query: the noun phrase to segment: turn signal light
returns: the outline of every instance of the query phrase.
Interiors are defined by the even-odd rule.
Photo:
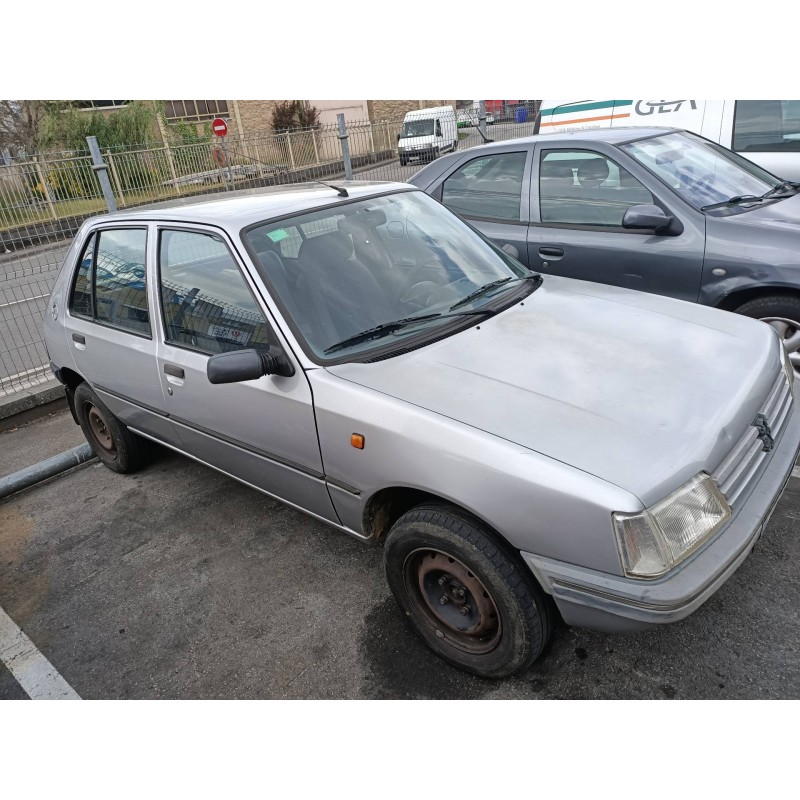
[[[365,438],[362,434],[354,433],[351,436],[351,446],[358,449],[364,449],[365,443]]]

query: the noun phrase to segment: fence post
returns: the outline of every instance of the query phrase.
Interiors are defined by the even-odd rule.
[[[337,116],[338,131],[339,131],[338,137],[340,141],[344,165],[345,177],[346,180],[353,180],[352,166],[349,147],[348,136],[345,123],[345,118],[343,113],[338,113]]]
[[[479,128],[482,138],[485,142],[487,137],[486,132],[486,105],[485,100],[479,100]]]
[[[109,212],[116,212],[117,206],[109,179],[107,167],[101,154],[97,140],[95,136],[87,136],[86,139],[92,158],[93,164],[92,169],[96,172]]]
[[[126,205],[123,193],[111,152],[107,150],[105,155],[106,155],[116,189],[120,199],[120,203],[124,208]]]
[[[312,142],[315,156],[316,164],[319,165],[321,164],[319,152],[317,142],[317,131],[314,129],[311,130]]]
[[[50,192],[49,187],[45,179],[38,161],[38,157],[34,155],[33,159],[38,180],[42,186],[52,217],[57,220],[58,216]]]
[[[291,133],[287,133],[286,136],[289,157],[290,163],[290,167],[293,171],[295,168],[295,164],[291,142]]]

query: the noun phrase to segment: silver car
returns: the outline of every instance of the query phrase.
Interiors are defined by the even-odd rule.
[[[53,372],[65,385],[73,413],[100,460],[117,473],[131,472],[143,463],[145,439],[166,445],[358,538],[383,544],[387,580],[408,622],[436,653],[465,670],[490,678],[522,672],[542,653],[555,620],[606,631],[631,630],[682,619],[697,609],[734,572],[753,548],[791,472],[800,442],[800,418],[793,406],[793,372],[774,328],[752,319],[670,298],[532,272],[426,194],[407,185],[351,182],[339,187],[308,185],[208,196],[95,217],[85,223],[72,245],[50,299],[45,332]]]

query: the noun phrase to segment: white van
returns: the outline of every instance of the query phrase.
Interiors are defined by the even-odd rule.
[[[398,153],[400,162],[403,166],[412,161],[430,161],[447,152],[453,152],[457,149],[458,137],[455,110],[450,105],[410,111],[405,116],[402,129],[398,136]]]
[[[800,100],[612,100],[594,101],[543,100],[536,133],[601,127],[644,126],[669,126],[693,131],[738,153],[783,179],[800,181]]]

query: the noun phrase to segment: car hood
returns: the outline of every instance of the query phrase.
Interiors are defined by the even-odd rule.
[[[342,364],[327,368],[334,375],[466,424],[595,475],[633,493],[647,506],[660,499],[702,469],[713,470],[753,420],[779,370],[779,343],[767,325],[741,316],[667,298],[587,282],[548,276],[541,287],[523,302],[464,331],[411,352],[378,362]]]
[[[797,236],[800,232],[800,193],[779,201],[756,206],[743,213],[721,217],[707,216],[709,226],[716,226],[723,227],[731,224],[755,228],[761,228],[771,233],[778,231],[788,231]],[[795,247],[797,247],[797,239],[795,239]]]

